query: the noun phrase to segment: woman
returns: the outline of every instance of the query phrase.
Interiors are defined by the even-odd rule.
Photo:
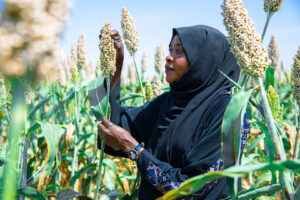
[[[142,176],[138,199],[144,200],[153,199],[163,195],[166,191],[179,187],[181,183],[191,177],[208,172],[222,169],[221,146],[221,125],[224,112],[230,100],[229,90],[233,87],[232,83],[217,71],[219,69],[235,81],[239,79],[240,70],[234,57],[230,52],[230,47],[224,35],[216,29],[202,25],[179,28],[173,29],[173,34],[170,46],[170,53],[166,58],[165,72],[167,81],[170,85],[170,92],[166,92],[142,106],[134,108],[120,106],[119,94],[120,90],[120,77],[123,59],[123,47],[120,38],[114,43],[117,50],[117,71],[111,82],[111,91],[110,102],[112,111],[111,122],[103,117],[98,127],[98,133],[100,137],[106,144],[106,153],[113,155],[127,157],[128,153],[132,160],[136,160],[139,171]],[[225,184],[225,179],[219,179],[206,185],[202,190],[191,196],[187,199],[219,199],[227,196],[228,194]],[[113,36],[118,36],[118,32],[114,32]],[[143,142],[145,147],[139,146]]]

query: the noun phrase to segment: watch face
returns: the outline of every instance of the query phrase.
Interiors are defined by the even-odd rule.
[[[132,160],[136,160],[137,158],[137,153],[135,151],[131,150],[130,152],[129,150],[129,158]]]

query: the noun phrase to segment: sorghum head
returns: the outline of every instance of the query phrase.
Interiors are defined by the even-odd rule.
[[[121,20],[121,24],[123,35],[125,42],[125,44],[130,54],[130,55],[134,55],[137,50],[139,43],[138,32],[135,26],[135,24],[134,20],[126,8],[124,8],[122,9]]]
[[[280,105],[280,101],[279,97],[274,88],[270,85],[268,90],[267,97],[271,110],[273,116],[275,120],[281,121],[283,118],[283,106]]]
[[[75,40],[72,44],[71,51],[71,63],[75,63],[77,66],[78,60],[77,47],[77,43]]]
[[[160,80],[158,76],[156,74],[153,80],[153,83],[152,84],[154,97],[156,97],[163,93],[163,91],[161,90],[163,87],[163,85]]]
[[[2,13],[0,29],[0,71],[2,71],[5,76],[14,76],[16,77],[24,75],[27,69],[24,63],[30,62],[31,68],[35,68],[34,72],[37,72],[37,77],[43,79],[55,74],[56,62],[55,51],[59,43],[59,36],[64,24],[64,22],[67,18],[70,5],[70,0],[59,0],[61,1],[43,0],[38,1],[32,0],[5,0],[5,4]],[[15,55],[21,51],[26,55],[25,62],[23,62],[15,58]]]
[[[222,6],[223,11],[222,14],[224,17],[224,24],[229,34],[228,40],[231,46],[231,51],[235,56],[240,67],[243,73],[253,76],[258,76],[263,74],[270,62],[267,54],[265,48],[261,46],[261,38],[256,32],[253,21],[248,17],[248,13],[244,7],[242,0],[224,0],[224,4]]]
[[[146,99],[147,101],[151,101],[153,98],[154,97],[153,92],[152,86],[149,80],[147,80],[146,83],[146,95],[145,93]]]
[[[72,63],[71,66],[72,82],[77,83],[79,78],[79,73],[77,65],[74,63]]]
[[[264,0],[264,8],[265,12],[275,12],[280,10],[280,7],[283,1],[284,0]]]
[[[101,33],[102,37],[101,38],[99,47],[100,49],[100,67],[103,77],[111,78],[114,74],[116,70],[116,51],[114,47],[114,42],[110,35],[111,33],[111,25],[109,24],[105,24],[104,28],[103,28]]]
[[[294,97],[297,101],[299,106],[300,104],[300,45],[299,48],[295,57],[294,56],[294,61],[292,71],[292,77],[294,84]]]
[[[147,59],[146,54],[144,51],[141,62],[142,70],[143,75],[146,71],[147,69]]]
[[[277,44],[275,40],[275,37],[272,35],[270,43],[268,49],[269,58],[271,61],[271,67],[276,68],[278,67],[279,63],[279,55],[280,57],[279,50]]]
[[[58,80],[60,85],[64,87],[65,87],[67,83],[66,80],[66,74],[64,69],[61,63],[58,68]]]
[[[78,63],[79,69],[84,68],[86,64],[87,61],[85,60],[87,59],[86,56],[86,47],[85,36],[83,34],[79,37],[78,42],[77,49]]]
[[[155,58],[155,69],[158,74],[160,74],[163,68],[164,62],[164,51],[162,46],[158,46],[156,49]]]

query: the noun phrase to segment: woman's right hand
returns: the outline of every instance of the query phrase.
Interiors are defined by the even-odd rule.
[[[121,37],[118,31],[117,30],[113,30],[110,35],[111,35],[112,38],[114,38],[114,46],[116,50],[116,63],[118,66],[118,63],[123,63],[124,57],[124,48]]]
[[[116,50],[116,70],[114,75],[111,79],[110,85],[110,89],[113,90],[116,86],[120,80],[123,65],[124,55],[124,48],[121,37],[118,31],[116,30],[112,30],[111,34],[109,35],[113,38],[114,42],[114,47]],[[101,29],[99,37],[100,41],[102,36],[102,34],[101,36],[102,31]]]

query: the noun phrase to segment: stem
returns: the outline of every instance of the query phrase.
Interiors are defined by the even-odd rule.
[[[3,193],[2,195],[3,199],[15,199],[16,188],[17,184],[17,174],[16,172],[18,159],[19,145],[16,145],[22,135],[23,130],[24,126],[25,116],[24,117],[25,109],[25,105],[24,90],[20,82],[16,79],[12,79],[12,89],[13,93],[11,121],[10,131],[8,135],[8,159],[5,164],[4,175],[4,186],[2,191]]]
[[[265,24],[261,38],[261,43],[263,43],[266,32],[267,29],[271,18],[274,12],[269,11],[267,14],[267,18]]]
[[[299,149],[299,123],[300,115],[296,115],[299,113],[297,113],[298,109],[297,110],[298,105],[296,101],[295,102],[295,118],[296,132],[296,136],[294,148],[293,155],[293,159],[297,159],[296,160],[298,159]]]
[[[260,93],[262,106],[267,124],[268,130],[273,146],[275,154],[277,158],[274,159],[278,160],[287,160],[286,156],[281,138],[278,136],[275,123],[267,98],[265,90],[263,84],[262,78],[260,75],[259,77],[255,77],[257,82],[260,87]],[[294,199],[292,189],[292,183],[290,175],[286,172],[279,172],[279,177],[285,199],[289,199],[293,200]]]
[[[78,106],[77,99],[78,101],[77,94],[77,90],[75,87],[75,138],[73,159],[72,166],[72,171],[71,176],[72,178],[75,173],[75,171],[78,171],[78,156],[77,158],[78,149],[77,145],[79,133],[79,125],[78,114],[79,116],[78,110]]]
[[[20,183],[20,188],[23,188],[27,186],[27,159],[28,143],[29,143],[26,135],[27,133],[26,127],[25,126],[26,133],[24,139],[24,146],[22,160],[21,176]],[[19,200],[25,200],[25,197],[19,197]]]
[[[53,94],[52,98],[53,102],[53,105],[55,105],[55,88],[54,84],[56,83],[51,83],[52,87],[52,92]],[[54,123],[56,123],[56,115],[54,114],[53,118],[54,116]]]
[[[145,93],[142,82],[140,78],[138,69],[135,58],[135,54],[132,55],[132,56],[134,63],[136,71],[137,77],[138,75],[139,84],[141,88],[142,94],[144,96],[144,100],[146,98],[145,95]]]
[[[99,165],[98,170],[96,190],[94,198],[94,200],[97,200],[98,195],[99,191],[100,183],[101,173],[103,162],[105,148],[105,144],[103,140],[101,140],[101,148],[100,157],[98,165]],[[109,121],[110,120],[109,111],[109,101],[110,85],[110,81],[108,77],[106,80],[107,95],[106,108],[106,117]]]

